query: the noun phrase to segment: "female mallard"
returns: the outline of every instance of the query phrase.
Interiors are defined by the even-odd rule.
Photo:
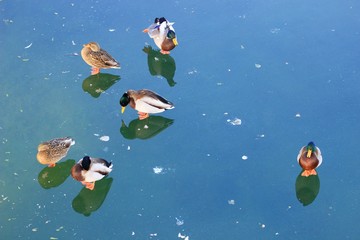
[[[159,95],[158,94],[146,89],[137,91],[133,90],[129,90],[125,93],[123,95],[120,99],[120,104],[122,107],[122,114],[124,111],[126,106],[130,103],[131,107],[138,111],[139,119],[142,120],[149,117],[149,113],[159,113],[164,111],[170,109],[174,108],[174,105],[169,101]]]
[[[91,73],[92,75],[97,74],[99,73],[101,68],[106,69],[110,68],[114,68],[118,69],[120,68],[120,64],[108,53],[105,50],[101,49],[99,44],[95,42],[91,42],[83,45],[83,49],[81,51],[81,55],[83,59],[86,63],[92,67],[92,71]]]
[[[104,159],[98,158],[94,158],[87,156],[84,157],[78,161],[78,163],[73,166],[71,170],[71,174],[74,179],[81,182],[87,188],[91,190],[93,190],[95,186],[95,182],[102,179],[103,178],[111,172],[113,166],[111,162],[110,163]]]
[[[64,137],[66,138],[57,138],[46,142],[40,143],[38,147],[37,160],[42,164],[47,164],[49,168],[50,167],[55,167],[56,163],[66,156],[71,146],[75,144],[75,142],[72,138],[68,137]]]
[[[302,174],[300,175],[307,177],[311,175],[317,175],[317,174],[315,169],[321,165],[322,161],[322,157],[320,149],[318,147],[317,148],[313,142],[309,142],[307,146],[304,146],[301,148],[297,157],[297,160],[299,164],[304,170]]]
[[[160,17],[162,18],[155,18],[155,20],[153,24],[152,24],[146,29],[142,32],[146,32],[149,34],[150,38],[153,38],[155,43],[160,50],[161,54],[169,54],[171,50],[175,48],[178,44],[175,32],[175,30],[172,25],[175,23],[167,21],[164,17]]]

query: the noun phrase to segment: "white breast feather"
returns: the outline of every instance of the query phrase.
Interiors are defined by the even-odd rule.
[[[157,46],[157,47],[161,49],[161,45],[165,38],[167,34],[167,31],[166,27],[167,25],[166,21],[162,23],[159,28],[159,34],[157,35],[153,38],[155,43]]]
[[[319,161],[319,163],[317,167],[319,167],[322,163],[322,155],[320,150],[317,146],[316,148],[318,152],[317,157]]]
[[[112,164],[109,168],[107,167],[103,164],[92,164],[90,170],[88,171],[84,174],[85,178],[85,182],[92,182],[97,181],[101,179],[107,175],[100,174],[102,173],[109,173],[112,171]],[[100,171],[101,173],[99,173]]]
[[[139,112],[154,113],[159,113],[165,111],[165,109],[171,109],[175,107],[171,105],[163,102],[157,99],[156,99],[146,96],[136,101],[136,110],[141,111]]]

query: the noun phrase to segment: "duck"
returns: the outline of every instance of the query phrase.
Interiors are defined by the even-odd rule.
[[[99,73],[101,68],[106,69],[111,68],[120,69],[120,65],[108,52],[101,48],[99,44],[96,42],[90,42],[88,43],[83,45],[83,49],[81,51],[81,55],[83,59],[86,63],[92,67],[91,75],[94,75]]]
[[[176,35],[175,30],[173,26],[174,22],[170,22],[163,17],[159,18],[155,18],[154,23],[144,30],[142,31],[148,33],[149,37],[154,39],[154,41],[157,46],[162,54],[170,54],[170,51],[174,49],[178,44]]]
[[[322,161],[322,157],[321,150],[316,146],[315,146],[314,142],[310,142],[305,146],[301,148],[297,157],[297,161],[304,171],[302,172],[301,176],[307,177],[313,175],[317,175],[317,173],[315,169],[321,165]]]
[[[100,180],[109,174],[112,170],[113,164],[104,159],[100,158],[95,158],[87,156],[84,156],[83,158],[79,160],[77,164],[74,165],[71,169],[71,174],[74,179],[81,182],[87,189],[92,190],[93,190],[95,186],[95,182]]]
[[[149,113],[159,113],[174,108],[174,104],[158,94],[150,90],[146,89],[142,89],[137,91],[135,90],[129,90],[122,95],[119,102],[122,107],[121,112],[124,113],[125,109],[128,104],[134,109],[138,111],[139,119],[140,121],[149,117]]]
[[[70,137],[66,137],[62,138],[56,138],[39,144],[38,147],[37,159],[39,163],[46,165],[48,165],[48,167],[55,167],[57,162],[58,162],[67,155],[68,152],[71,146],[75,144],[75,141]]]

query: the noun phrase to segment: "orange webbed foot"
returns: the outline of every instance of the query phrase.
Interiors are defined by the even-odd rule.
[[[170,54],[170,51],[161,50],[159,51],[163,54]]]
[[[149,117],[149,114],[148,113],[138,112],[139,118],[139,120],[141,120],[145,119]]]
[[[52,163],[47,166],[50,168],[57,166],[56,165],[56,163]]]
[[[82,182],[84,181],[81,182],[85,187],[86,188],[90,190],[93,190],[95,186],[95,182]]]
[[[100,68],[97,68],[93,67],[91,71],[91,75],[95,75],[99,73],[100,72]]]
[[[308,177],[312,175],[317,175],[317,173],[315,169],[311,169],[313,170],[304,170],[301,175],[301,176]]]
[[[149,29],[147,28],[143,30],[144,33],[148,33],[149,31]]]

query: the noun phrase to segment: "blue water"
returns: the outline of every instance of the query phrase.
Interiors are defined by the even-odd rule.
[[[359,1],[210,1],[206,2],[182,1],[167,2],[157,1],[36,1],[4,1],[0,2],[0,64],[1,81],[0,94],[0,169],[0,239],[182,239],[178,234],[194,239],[357,239],[360,234],[358,226],[360,203],[358,149],[360,86],[359,46],[360,6]],[[136,112],[128,107],[123,115],[120,111],[119,99],[126,90],[147,88],[157,92],[175,104],[175,109],[151,117],[146,123],[137,120]],[[86,154],[114,162],[114,169],[109,176],[96,184],[94,192],[89,191],[69,176],[71,166]],[[150,25],[155,17],[163,16],[174,22],[179,44],[169,56],[161,57],[153,41],[141,31]],[[121,63],[121,69],[102,70],[100,79],[90,75],[90,68],[79,55],[83,44],[95,40]],[[71,135],[77,142],[54,170],[41,165],[35,159],[39,142]],[[299,177],[301,170],[296,161],[299,148],[313,140],[322,151],[323,161],[317,176],[306,179]],[[110,141],[100,141],[100,136],[109,136]],[[230,123],[237,119],[242,120],[239,126]],[[156,168],[163,170],[160,174],[155,173]]]

